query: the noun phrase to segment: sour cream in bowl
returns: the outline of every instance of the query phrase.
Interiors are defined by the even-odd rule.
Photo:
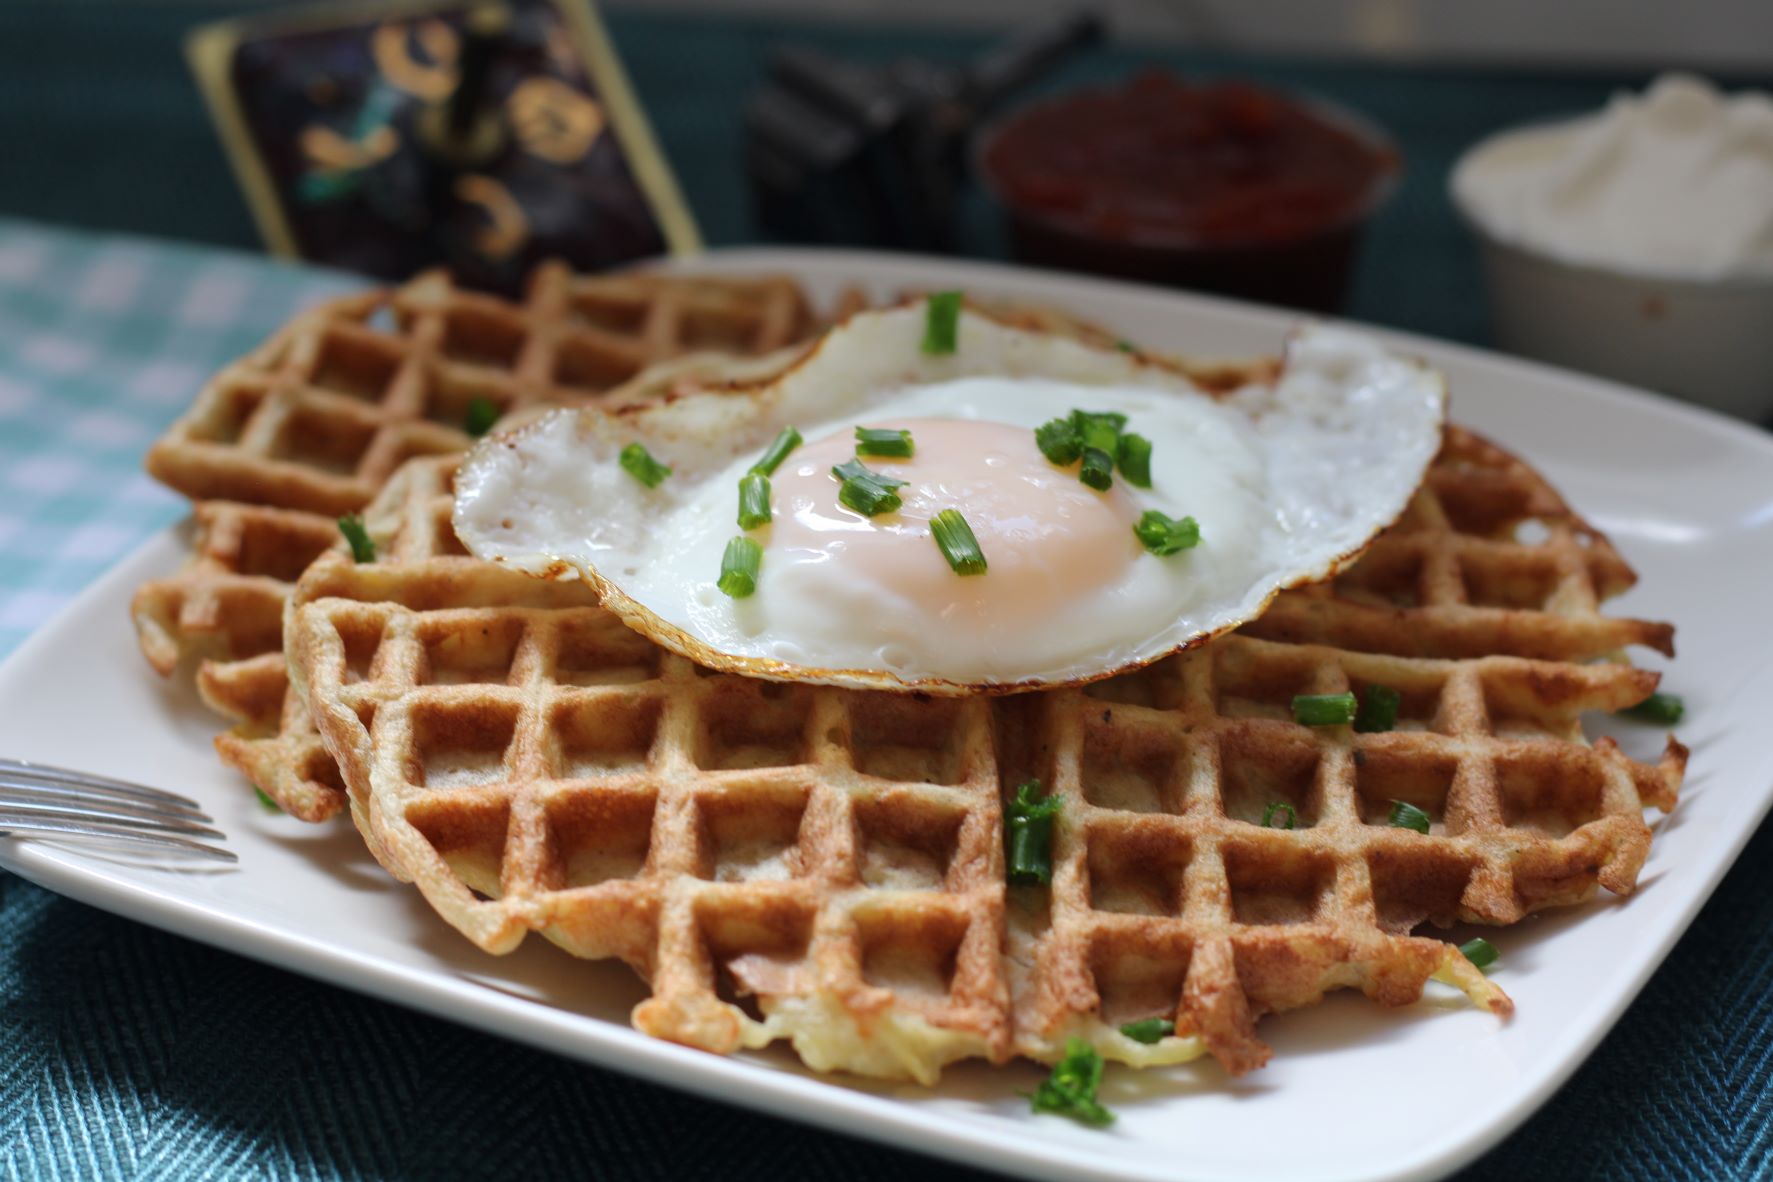
[[[1671,393],[1741,416],[1761,420],[1773,413],[1773,139],[1773,97],[1755,91],[1728,95],[1692,75],[1670,74],[1657,79],[1643,94],[1619,94],[1600,113],[1502,132],[1470,148],[1452,171],[1452,198],[1481,241],[1498,342],[1513,351]]]

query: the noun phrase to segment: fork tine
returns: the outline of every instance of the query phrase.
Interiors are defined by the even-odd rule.
[[[100,822],[46,818],[41,816],[15,815],[0,809],[0,832],[33,833],[53,836],[97,838],[129,844],[136,844],[233,863],[239,858],[229,850],[169,834],[117,827]]]
[[[28,799],[16,794],[0,792],[0,813],[11,815],[19,814],[75,820],[90,820],[128,828],[180,834],[196,837],[223,837],[219,831],[186,818],[168,819],[141,815],[133,809]]]
[[[94,791],[64,783],[43,781],[30,777],[0,771],[0,803],[13,800],[60,804],[64,807],[93,808],[123,812],[142,817],[192,823],[208,823],[211,819],[207,814],[194,808],[161,804],[157,801],[102,790]]]
[[[164,805],[200,811],[201,806],[192,799],[173,793],[122,780],[55,766],[8,758],[0,758],[0,772],[31,778],[43,783],[54,783],[154,801]]]

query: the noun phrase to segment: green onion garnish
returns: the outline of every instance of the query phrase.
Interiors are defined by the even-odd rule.
[[[839,502],[868,517],[898,510],[903,503],[895,491],[907,482],[871,470],[854,459],[832,467],[832,475],[842,482],[839,492]]]
[[[1116,453],[1118,439],[1127,421],[1127,416],[1118,412],[1089,412],[1073,409],[1072,420],[1086,448],[1096,448],[1112,455]]]
[[[1409,829],[1425,835],[1430,833],[1431,819],[1428,813],[1416,806],[1400,800],[1394,800],[1388,819],[1389,827]]]
[[[737,535],[729,541],[723,555],[721,571],[717,584],[720,591],[734,599],[746,598],[754,593],[762,555],[762,547],[752,538]]]
[[[1082,466],[1079,475],[1080,481],[1087,486],[1104,492],[1112,486],[1112,475],[1122,429],[1128,418],[1119,412],[1091,412],[1074,409],[1070,417],[1072,427],[1081,445]],[[1047,423],[1042,430],[1053,428],[1058,420]],[[1056,462],[1070,462],[1057,459],[1050,453],[1046,454]],[[1055,438],[1064,439],[1054,430]],[[1037,429],[1037,443],[1041,435]]]
[[[832,475],[840,481],[857,480],[865,480],[872,481],[888,489],[896,489],[905,485],[905,481],[869,469],[858,460],[852,459],[834,466],[831,470]]]
[[[770,502],[771,489],[769,477],[753,470],[741,477],[738,517],[738,524],[742,529],[751,530],[772,521]]]
[[[1155,510],[1146,510],[1133,528],[1137,537],[1148,551],[1159,557],[1169,556],[1194,547],[1200,542],[1200,530],[1197,522],[1190,516],[1177,520]]]
[[[658,462],[640,442],[631,442],[620,452],[619,459],[620,466],[642,484],[649,488],[655,488],[673,472],[671,468]]]
[[[1481,971],[1485,970],[1499,959],[1499,951],[1486,939],[1477,937],[1460,946],[1459,950],[1465,958]]]
[[[1080,481],[1087,486],[1104,492],[1112,486],[1112,478],[1113,464],[1112,453],[1095,448],[1086,446],[1082,452],[1083,461],[1079,476]]]
[[[930,521],[932,535],[946,560],[957,575],[966,576],[985,574],[987,570],[987,562],[969,525],[957,509],[945,509],[936,514]]]
[[[1138,488],[1151,488],[1150,464],[1152,445],[1145,437],[1131,433],[1121,435],[1118,441],[1117,465],[1129,483]]]
[[[904,458],[910,458],[914,452],[914,445],[909,429],[876,429],[857,427],[855,431],[856,439],[856,454],[861,455]]]
[[[1005,825],[1007,868],[1006,877],[1009,883],[1023,885],[1042,885],[1050,883],[1052,872],[1051,855],[1053,820],[1062,807],[1061,797],[1041,796],[1042,788],[1039,779],[1031,779],[1019,785],[1015,796],[1006,806]]]
[[[789,453],[799,446],[803,438],[794,426],[785,426],[774,439],[762,457],[752,466],[751,471],[765,475],[773,475],[776,469]]]
[[[1065,1116],[1091,1126],[1105,1126],[1113,1122],[1115,1116],[1096,1100],[1104,1071],[1104,1061],[1086,1040],[1074,1037],[1068,1040],[1064,1057],[1055,1064],[1048,1079],[1042,1082],[1030,1096],[1032,1112]]]
[[[1261,826],[1266,828],[1271,827],[1291,830],[1295,828],[1296,820],[1296,811],[1290,803],[1276,801],[1269,803],[1265,809],[1261,821]],[[1275,824],[1275,818],[1284,812],[1284,824]]]
[[[1618,711],[1619,716],[1662,725],[1673,725],[1679,722],[1684,714],[1684,700],[1675,694],[1657,692],[1635,705]]]
[[[844,481],[839,490],[839,502],[865,516],[871,517],[898,510],[902,505],[902,499],[894,492],[866,479],[853,479]]]
[[[1035,429],[1036,443],[1042,453],[1051,463],[1061,466],[1066,466],[1077,461],[1082,453],[1082,440],[1073,421],[1068,418],[1055,418]]]
[[[1131,353],[1137,351],[1137,346],[1131,341],[1125,339],[1121,339],[1116,341],[1115,345],[1116,349],[1123,352]]]
[[[1367,687],[1355,718],[1354,729],[1361,733],[1384,733],[1394,730],[1401,701],[1401,694],[1396,690],[1386,686],[1375,684]]]
[[[376,561],[376,548],[365,527],[362,518],[355,513],[338,518],[338,527],[348,542],[355,562],[366,563]]]
[[[281,806],[271,797],[260,788],[255,785],[254,790],[259,804],[265,811],[275,813],[282,812]]]
[[[928,355],[953,354],[957,347],[959,316],[963,300],[963,293],[958,290],[930,294],[927,303],[925,334],[922,343],[922,352]]]
[[[1346,725],[1354,721],[1357,711],[1356,696],[1351,692],[1336,694],[1297,695],[1292,700],[1292,709],[1295,723],[1306,726],[1329,726]]]
[[[499,405],[492,399],[485,396],[475,396],[468,404],[464,418],[464,429],[470,436],[477,437],[484,435],[496,422],[500,416]]]
[[[1175,1028],[1173,1021],[1166,1019],[1153,1017],[1123,1024],[1119,1028],[1121,1034],[1137,1042],[1147,1045],[1154,1045],[1163,1038],[1174,1034]]]

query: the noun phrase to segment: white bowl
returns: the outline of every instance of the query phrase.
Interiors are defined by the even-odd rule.
[[[1667,277],[1564,260],[1497,238],[1463,202],[1449,182],[1453,203],[1480,241],[1497,345],[1508,351],[1663,392],[1763,424],[1773,417],[1773,277],[1755,276],[1705,280]],[[1487,140],[1471,148],[1454,168],[1452,177],[1466,161],[1495,141]]]

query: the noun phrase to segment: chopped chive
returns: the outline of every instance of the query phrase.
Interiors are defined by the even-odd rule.
[[[1086,448],[1096,448],[1112,455],[1116,452],[1118,439],[1127,421],[1127,416],[1118,412],[1088,412],[1074,409],[1071,416],[1073,423],[1080,435]]]
[[[1113,453],[1085,445],[1082,452],[1082,466],[1078,477],[1082,483],[1099,491],[1105,491],[1112,486]]]
[[[1150,464],[1152,443],[1140,434],[1122,434],[1118,441],[1117,464],[1121,472],[1133,486],[1145,489],[1151,488]]]
[[[1472,965],[1481,971],[1485,971],[1499,959],[1499,951],[1486,939],[1477,937],[1460,946],[1459,950]]]
[[[741,477],[738,517],[738,524],[742,529],[751,530],[768,523],[772,520],[770,501],[771,489],[769,476],[751,470]]]
[[[717,588],[733,599],[746,598],[754,593],[762,555],[762,547],[753,539],[743,536],[736,536],[728,542],[724,552]]]
[[[1292,710],[1295,723],[1306,726],[1331,726],[1346,725],[1354,721],[1357,711],[1356,696],[1351,692],[1336,694],[1296,695],[1292,700]]]
[[[1067,466],[1077,461],[1082,453],[1082,440],[1073,421],[1068,418],[1054,418],[1034,430],[1038,448],[1051,463],[1061,466]]]
[[[857,460],[852,459],[834,466],[831,470],[833,476],[840,481],[857,480],[871,481],[890,491],[905,486],[907,482],[868,468]]]
[[[1431,829],[1431,818],[1425,811],[1414,805],[1400,800],[1393,800],[1388,822],[1389,827],[1410,829],[1422,834],[1429,834]]]
[[[349,514],[338,519],[338,527],[349,544],[355,563],[366,563],[376,561],[376,548],[365,527],[362,518],[356,514]]]
[[[922,344],[923,353],[934,356],[954,353],[957,348],[959,316],[963,300],[963,293],[959,291],[947,291],[930,294],[927,301],[925,333]]]
[[[500,416],[500,408],[494,400],[485,396],[476,396],[468,403],[464,418],[464,429],[470,436],[477,437],[484,435],[497,421]]]
[[[1678,695],[1656,692],[1637,704],[1617,712],[1621,717],[1663,725],[1673,725],[1679,722],[1684,714],[1684,701]]]
[[[1275,801],[1267,805],[1262,816],[1261,824],[1265,829],[1270,827],[1291,830],[1295,828],[1296,820],[1296,811],[1290,803]],[[1275,818],[1284,812],[1284,824],[1275,825]]]
[[[784,426],[763,455],[749,470],[764,475],[772,475],[785,457],[803,442],[802,437],[794,426]]]
[[[260,788],[255,785],[254,790],[258,803],[265,811],[275,813],[283,812],[281,806],[270,796]]]
[[[839,503],[865,516],[872,517],[895,511],[902,507],[902,501],[896,492],[866,478],[844,480],[839,490]]]
[[[1004,822],[1006,840],[1007,882],[1020,885],[1044,885],[1050,883],[1052,874],[1051,853],[1053,822],[1062,805],[1061,798],[1041,795],[1042,785],[1037,778],[1020,784],[1014,798],[1007,804]]]
[[[1163,1038],[1174,1034],[1175,1028],[1173,1021],[1166,1019],[1153,1017],[1123,1024],[1119,1028],[1121,1034],[1137,1042],[1147,1045],[1154,1045]]]
[[[1156,556],[1165,557],[1193,548],[1200,542],[1199,525],[1191,515],[1175,520],[1156,510],[1146,510],[1132,529],[1147,550]]]
[[[832,467],[832,475],[842,482],[839,491],[839,501],[845,506],[870,517],[898,510],[903,504],[895,490],[904,486],[906,482],[869,469],[854,459]]]
[[[961,513],[954,509],[943,509],[931,519],[931,533],[944,557],[957,575],[966,576],[986,574],[987,562],[972,530]]]
[[[914,454],[914,444],[909,429],[878,429],[857,427],[855,431],[856,439],[856,453],[860,455],[907,458]]]
[[[1116,340],[1115,348],[1120,351],[1128,353],[1132,353],[1137,351],[1137,346],[1131,341],[1124,339]]]
[[[640,442],[631,442],[623,448],[619,456],[620,466],[635,479],[648,488],[655,488],[673,472],[671,468],[658,462]]]
[[[1384,733],[1394,730],[1401,701],[1401,692],[1386,686],[1376,684],[1368,686],[1362,697],[1353,728],[1359,733]]]
[[[1068,1117],[1090,1126],[1100,1127],[1113,1123],[1114,1115],[1096,1100],[1104,1071],[1104,1060],[1085,1039],[1072,1038],[1067,1041],[1065,1055],[1054,1066],[1048,1079],[1042,1082],[1030,1096],[1032,1111]]]

